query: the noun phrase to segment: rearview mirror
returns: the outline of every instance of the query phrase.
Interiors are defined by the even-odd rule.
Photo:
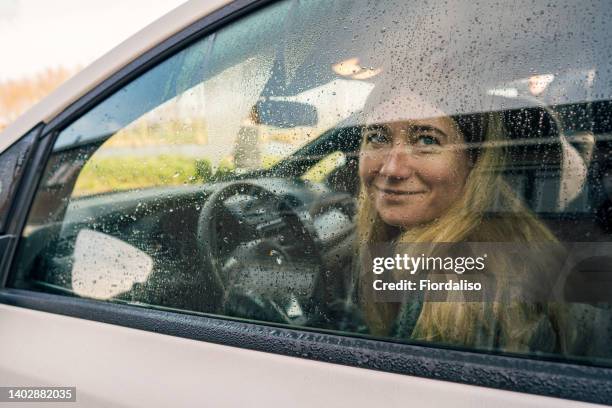
[[[271,100],[258,101],[255,106],[256,118],[256,123],[263,124],[280,128],[291,128],[303,126],[315,126],[318,122],[318,115],[316,107],[304,103],[291,101]]]

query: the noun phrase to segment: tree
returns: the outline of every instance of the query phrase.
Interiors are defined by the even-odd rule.
[[[0,82],[0,130],[9,124],[28,109],[47,95],[79,70],[80,68],[69,69],[62,67],[56,68],[48,68],[41,72],[32,76],[19,79]]]

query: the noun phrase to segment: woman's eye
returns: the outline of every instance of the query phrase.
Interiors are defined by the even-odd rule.
[[[428,135],[419,135],[417,139],[417,145],[422,146],[430,147],[439,146],[440,144],[439,140],[436,137]]]
[[[368,144],[376,146],[380,146],[385,145],[390,143],[390,139],[388,135],[384,132],[380,130],[371,130],[365,132],[365,138]]]

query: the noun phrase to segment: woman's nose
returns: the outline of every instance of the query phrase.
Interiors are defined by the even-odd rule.
[[[379,172],[383,176],[391,178],[408,178],[413,174],[414,170],[411,163],[413,159],[409,148],[402,143],[395,143],[392,148],[386,156]]]

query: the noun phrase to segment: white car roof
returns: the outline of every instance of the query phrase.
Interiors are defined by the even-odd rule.
[[[231,0],[191,0],[166,14],[114,48],[68,80],[46,97],[23,114],[0,133],[0,154],[28,131],[41,122],[47,122],[61,112],[111,75],[151,48],[200,19],[231,2]]]

